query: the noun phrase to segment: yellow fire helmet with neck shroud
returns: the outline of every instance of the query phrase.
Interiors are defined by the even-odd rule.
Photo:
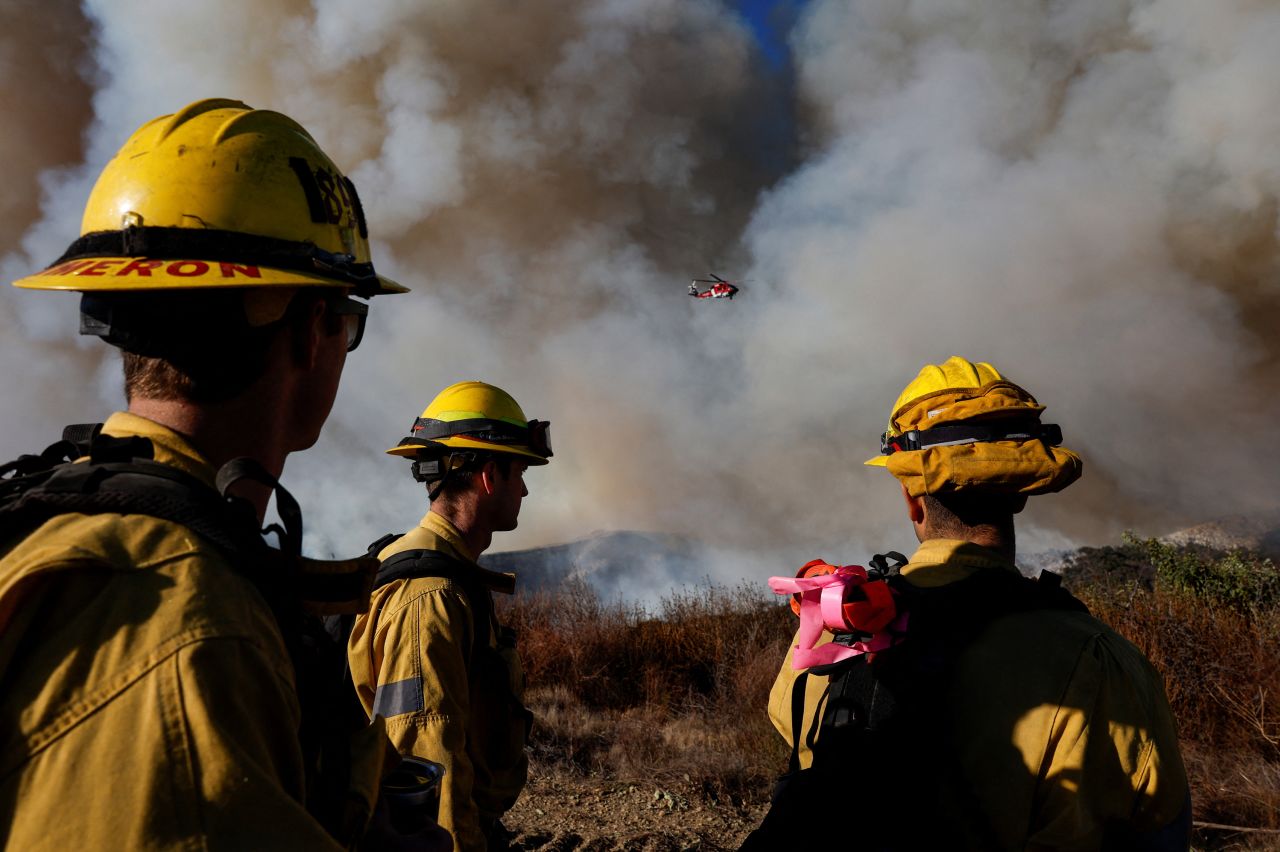
[[[913,497],[960,492],[1033,495],[1060,491],[1080,477],[1083,464],[1077,453],[1059,446],[1063,438],[1059,426],[1040,422],[1044,408],[1029,392],[1006,379],[993,365],[953,356],[943,363],[926,365],[898,396],[881,441],[881,454],[864,463],[888,468]]]

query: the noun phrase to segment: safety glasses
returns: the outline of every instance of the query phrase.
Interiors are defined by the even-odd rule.
[[[545,458],[552,457],[552,452],[549,431],[550,425],[548,421],[531,420],[528,424],[528,446],[532,452]]]
[[[548,421],[530,420],[524,428],[508,422],[484,418],[450,421],[433,420],[419,417],[415,419],[412,435],[404,441],[424,443],[451,436],[465,436],[501,445],[525,445],[533,453],[544,458],[552,457]]]
[[[352,352],[357,348],[363,338],[368,312],[368,304],[349,297],[329,300],[326,304],[333,314],[343,317],[347,336],[347,351]]]

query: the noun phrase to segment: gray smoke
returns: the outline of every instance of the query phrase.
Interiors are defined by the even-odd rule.
[[[1280,150],[1277,139],[1280,9],[1261,2],[1033,2],[815,3],[796,40],[807,112],[819,142],[803,166],[761,204],[747,235],[762,279],[777,282],[749,339],[746,411],[780,411],[798,362],[806,365],[806,416],[820,436],[840,421],[856,436],[878,433],[894,395],[919,363],[956,352],[991,361],[1036,393],[1086,462],[1085,480],[1064,495],[1034,500],[1026,516],[1042,540],[1110,537],[1126,526],[1153,532],[1194,519],[1275,506],[1279,456],[1269,448],[1277,404],[1277,195],[1280,190]],[[834,496],[843,505],[866,507],[867,478],[839,475]]]
[[[311,552],[353,551],[380,534],[415,523],[426,503],[401,461],[383,455],[443,385],[477,377],[509,389],[532,417],[552,420],[556,457],[532,473],[521,529],[494,542],[499,549],[565,541],[599,529],[638,529],[696,536],[727,556],[706,570],[719,577],[785,571],[817,555],[844,562],[910,543],[892,478],[859,463],[874,453],[892,401],[921,364],[955,354],[991,361],[1038,396],[1086,462],[1086,478],[1064,494],[1032,501],[1023,528],[1026,548],[1107,539],[1127,527],[1147,532],[1276,503],[1277,457],[1267,442],[1277,417],[1277,215],[1280,186],[1279,10],[1260,2],[1086,2],[814,0],[793,35],[797,88],[765,70],[743,21],[713,0],[504,0],[189,2],[158,15],[142,0],[86,0],[81,9],[7,5],[0,68],[23,67],[22,83],[3,75],[4,113],[33,115],[7,126],[0,151],[18,189],[0,208],[0,271],[10,279],[53,260],[76,234],[81,207],[99,168],[139,123],[203,96],[233,97],[298,118],[357,183],[370,218],[376,264],[415,292],[374,301],[366,344],[350,360],[337,406],[319,446],[291,461],[284,479],[304,501]],[[5,457],[45,444],[57,424],[101,417],[120,400],[115,356],[76,338],[74,297],[5,291],[1,351],[8,364]],[[733,303],[688,300],[687,279],[708,271],[750,279]]]

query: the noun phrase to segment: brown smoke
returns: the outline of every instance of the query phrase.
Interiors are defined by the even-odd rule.
[[[0,7],[0,102],[4,107],[6,131],[0,135],[0,160],[6,171],[5,191],[0,196],[0,257],[17,248],[25,230],[39,213],[42,174],[49,170],[76,165],[84,155],[82,133],[91,115],[91,86],[81,73],[88,70],[89,28],[76,3],[65,0],[13,0]]]

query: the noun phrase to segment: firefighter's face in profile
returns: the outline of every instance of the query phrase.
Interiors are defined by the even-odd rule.
[[[520,461],[512,461],[509,467],[509,475],[504,476],[500,465],[494,464],[493,469],[494,492],[494,507],[493,518],[495,531],[505,531],[514,530],[518,524],[518,518],[524,496],[528,494],[523,477],[529,465]]]

